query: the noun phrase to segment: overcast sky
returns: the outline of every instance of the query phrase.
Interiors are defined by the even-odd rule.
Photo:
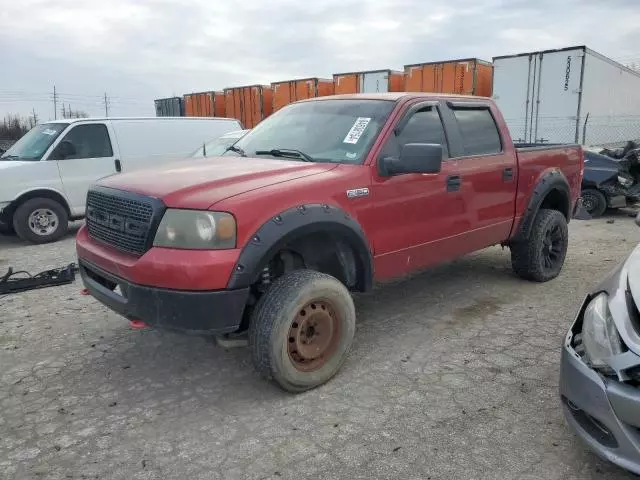
[[[41,119],[53,118],[52,92],[54,84],[64,103],[93,115],[105,114],[101,98],[106,91],[111,101],[111,115],[154,115],[153,99],[198,91],[314,76],[331,78],[332,73],[383,68],[402,69],[405,64],[473,57],[489,60],[494,56],[582,44],[619,61],[640,63],[640,9],[637,0],[377,0],[317,0],[310,2],[283,0],[144,0],[55,0],[0,0],[0,114],[36,112]]]

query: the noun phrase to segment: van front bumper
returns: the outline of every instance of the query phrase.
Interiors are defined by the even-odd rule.
[[[109,308],[130,320],[140,320],[153,327],[168,329],[191,334],[222,334],[239,330],[249,293],[249,288],[234,290],[202,291],[187,291],[139,285],[110,273],[80,257],[79,262],[79,270],[85,286],[90,294]]]

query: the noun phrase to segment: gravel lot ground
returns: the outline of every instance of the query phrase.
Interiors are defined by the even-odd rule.
[[[562,418],[557,391],[560,345],[584,292],[626,255],[640,240],[640,231],[624,211],[601,219],[570,223],[571,246],[562,276],[547,284],[530,284],[512,276],[508,251],[491,248],[421,274],[377,288],[374,294],[357,298],[358,328],[352,354],[337,377],[321,388],[293,397],[262,381],[252,369],[246,348],[222,349],[209,340],[157,331],[131,331],[126,321],[79,292],[80,284],[23,293],[0,299],[0,479],[98,479],[338,478],[465,479],[629,479],[635,477],[595,457],[571,434]],[[75,261],[73,235],[58,243],[44,246],[26,246],[11,238],[0,237],[0,271],[11,266],[35,272]]]

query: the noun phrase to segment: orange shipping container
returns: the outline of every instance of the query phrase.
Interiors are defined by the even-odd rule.
[[[221,92],[204,92],[184,94],[185,116],[202,117],[225,117],[225,107],[224,94]]]
[[[406,92],[421,92],[444,93],[470,95],[490,97],[492,95],[493,67],[491,63],[475,58],[409,65],[405,66],[406,81],[405,88]]]
[[[335,74],[333,76],[335,94],[367,93],[386,92],[400,92],[404,91],[404,73],[387,69],[370,71]]]
[[[272,83],[273,97],[273,110],[274,112],[287,105],[296,101],[311,98],[323,96],[333,95],[334,91],[334,86],[332,80],[316,78],[303,79],[277,82]]]
[[[231,118],[236,118],[242,123],[243,127],[249,129],[254,127],[261,121],[272,113],[272,90],[270,86],[257,85],[252,86],[236,87],[223,90],[225,91],[226,115]]]

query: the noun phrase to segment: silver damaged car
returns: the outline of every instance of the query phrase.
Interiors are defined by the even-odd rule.
[[[593,450],[602,457],[622,467],[640,475],[640,309],[640,245],[638,245],[625,261],[620,264],[595,288],[587,295],[565,339],[561,357],[560,390],[562,406],[566,420],[575,433]],[[640,225],[640,214],[635,222]]]

